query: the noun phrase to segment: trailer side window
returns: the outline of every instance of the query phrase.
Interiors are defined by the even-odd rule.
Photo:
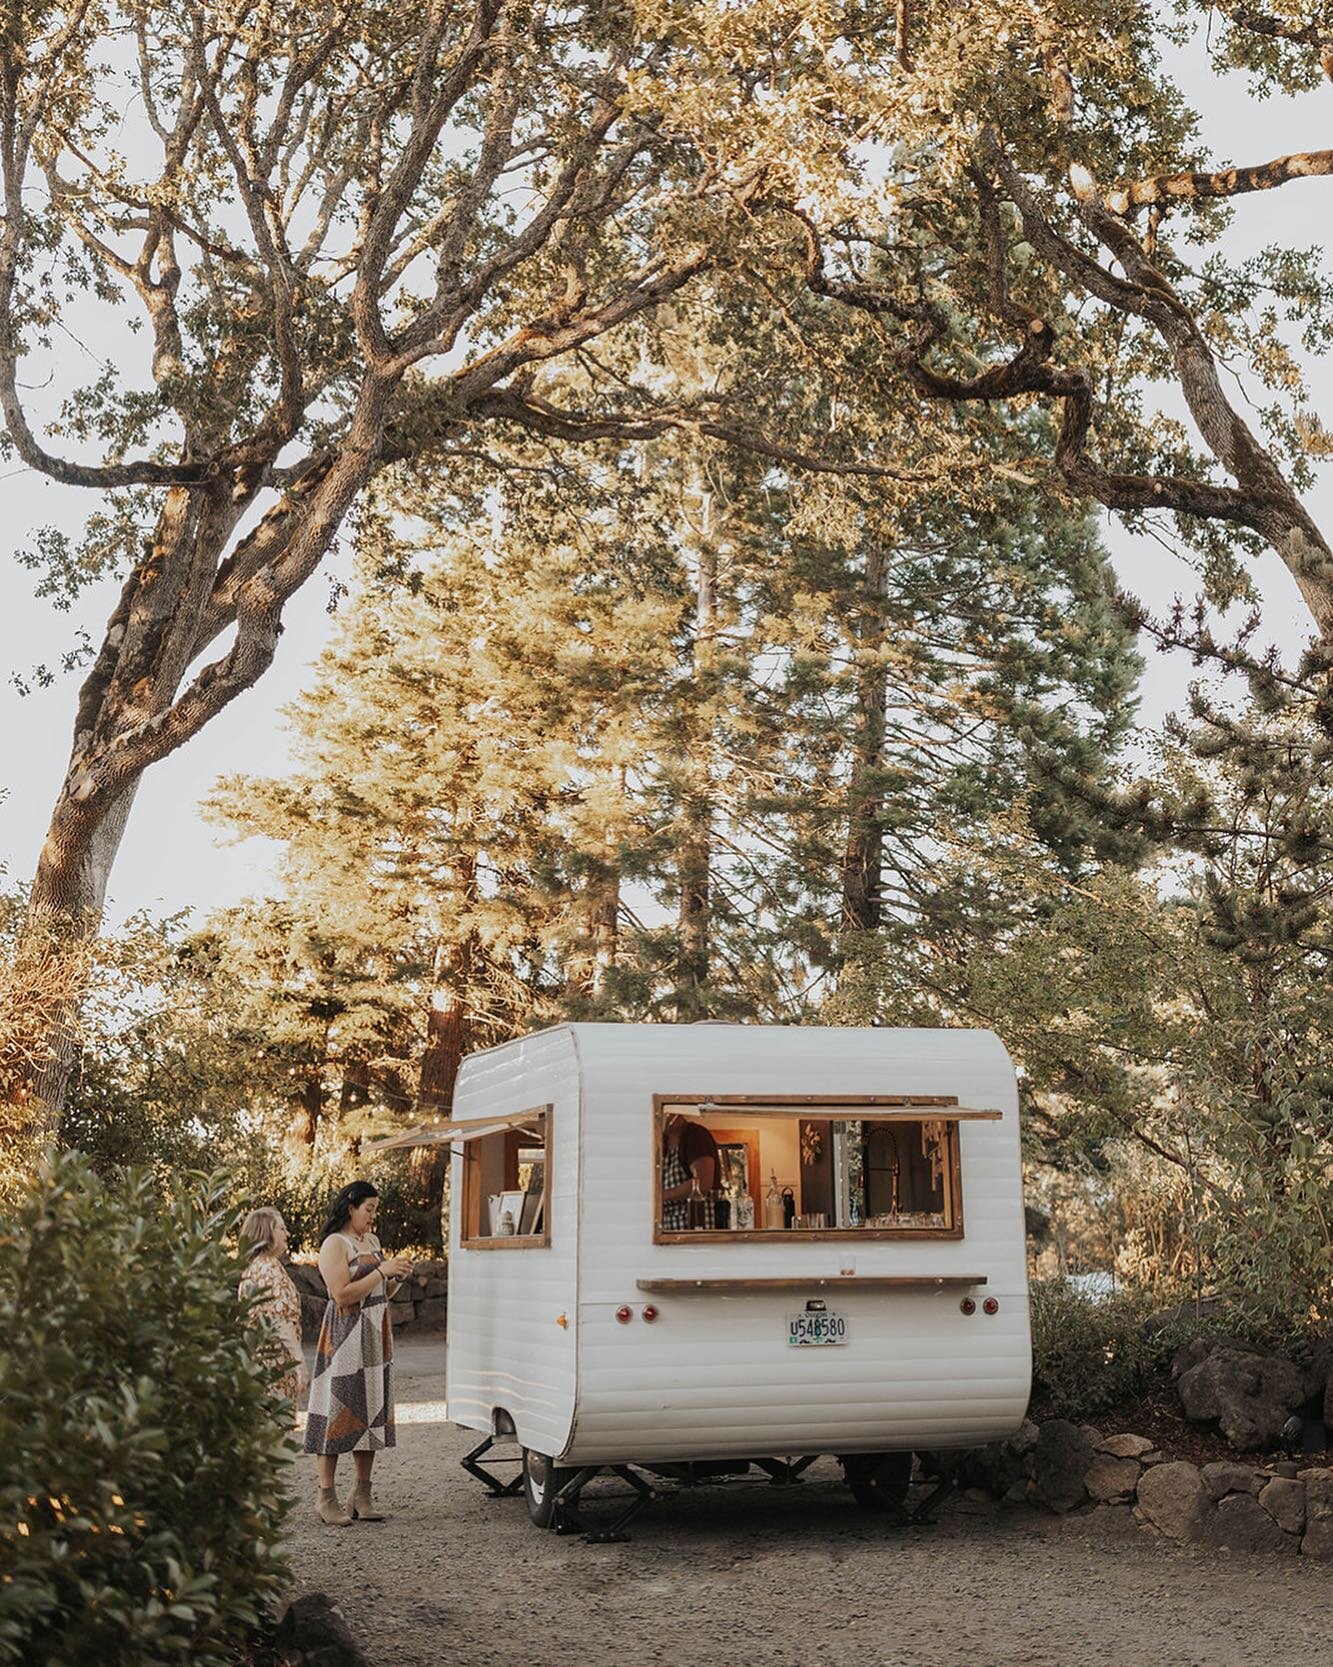
[[[941,1096],[928,1103],[886,1096],[856,1104],[807,1100],[798,1105],[750,1103],[742,1096],[730,1096],[725,1103],[658,1096],[655,1238],[686,1243],[702,1233],[733,1238],[885,1237],[908,1238],[962,1238],[963,1230],[960,1122],[999,1119],[999,1111],[960,1106]]]
[[[547,1195],[547,1170],[550,1119],[549,1108],[542,1108],[525,1117],[523,1123],[475,1138],[464,1146],[461,1244],[479,1248],[536,1248],[550,1243]]]

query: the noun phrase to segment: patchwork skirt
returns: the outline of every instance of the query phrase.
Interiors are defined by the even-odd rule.
[[[358,1305],[341,1307],[329,1300],[324,1313],[310,1387],[304,1445],[306,1453],[333,1455],[356,1451],[376,1451],[396,1445],[392,1389],[392,1331],[382,1284]],[[352,1280],[362,1277],[383,1259],[378,1254],[354,1258],[349,1270]]]

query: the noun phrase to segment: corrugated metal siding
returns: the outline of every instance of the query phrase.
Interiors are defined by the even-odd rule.
[[[1030,1366],[1016,1088],[1007,1054],[990,1033],[740,1027],[579,1026],[584,1072],[584,1144],[578,1414],[570,1457],[592,1462],[617,1458],[673,1458],[977,1444],[1013,1431],[1027,1406]],[[652,1094],[955,1094],[963,1104],[999,1107],[1004,1121],[960,1124],[965,1236],[962,1240],[836,1241],[811,1244],[654,1245],[652,1241]],[[825,1301],[848,1314],[851,1340],[846,1348],[788,1349],[784,1315],[804,1304],[802,1294],[653,1296],[662,1317],[652,1326],[642,1323],[638,1277],[836,1277],[851,1258],[858,1275],[984,1273],[1001,1313],[963,1317],[955,1294],[821,1290]],[[613,1309],[628,1301],[636,1310],[630,1326],[615,1322]]]
[[[451,1212],[450,1281],[446,1395],[450,1419],[466,1427],[490,1431],[494,1408],[509,1412],[523,1446],[557,1455],[567,1443],[574,1410],[577,1320],[579,1069],[573,1033],[566,1026],[470,1057],[461,1068],[454,1098],[454,1114],[462,1120],[552,1102],[548,1176],[551,1246],[520,1250],[466,1250],[459,1247],[460,1210]],[[454,1154],[451,1177],[454,1199],[461,1199],[462,1155]],[[561,1312],[569,1316],[568,1330],[555,1324]]]

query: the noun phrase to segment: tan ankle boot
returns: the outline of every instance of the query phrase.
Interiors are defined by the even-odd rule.
[[[318,1491],[316,1507],[316,1514],[324,1524],[332,1526],[349,1526],[352,1519],[339,1502],[334,1488],[325,1488],[321,1486]]]
[[[347,1508],[351,1519],[376,1522],[385,1520],[384,1515],[375,1505],[369,1483],[358,1481],[349,1499]]]

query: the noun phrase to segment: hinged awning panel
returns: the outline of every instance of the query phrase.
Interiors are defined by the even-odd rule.
[[[823,1102],[804,1100],[799,1103],[780,1101],[725,1101],[677,1102],[663,1096],[664,1110],[698,1120],[708,1117],[731,1116],[786,1116],[814,1120],[855,1121],[999,1121],[1003,1116],[1001,1109],[971,1107],[937,1101],[860,1104],[843,1101]]]
[[[530,1133],[538,1140],[542,1138],[535,1121],[551,1109],[548,1105],[529,1108],[524,1111],[480,1119],[456,1120],[420,1125],[392,1136],[364,1143],[362,1147],[363,1155],[375,1155],[382,1152],[447,1143],[461,1143],[514,1129]]]

